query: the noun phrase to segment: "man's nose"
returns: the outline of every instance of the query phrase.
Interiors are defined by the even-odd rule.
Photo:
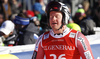
[[[56,20],[56,17],[54,15],[52,19],[55,20]]]

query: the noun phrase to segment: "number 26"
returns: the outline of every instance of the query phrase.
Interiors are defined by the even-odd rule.
[[[65,54],[61,54],[58,58],[58,59],[67,59],[62,56],[65,56]],[[55,59],[58,57],[54,54],[51,54],[49,55],[54,57],[54,59]],[[63,57],[64,58],[62,58],[62,57]]]

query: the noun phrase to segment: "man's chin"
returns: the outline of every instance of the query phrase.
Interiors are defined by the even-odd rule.
[[[58,30],[60,28],[55,27],[51,28],[54,30]]]

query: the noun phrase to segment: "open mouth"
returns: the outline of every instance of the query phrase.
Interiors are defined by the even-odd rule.
[[[54,24],[58,24],[56,23],[51,23]]]

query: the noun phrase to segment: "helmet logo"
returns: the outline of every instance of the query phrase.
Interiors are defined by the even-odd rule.
[[[53,7],[54,9],[58,9],[58,7]]]

